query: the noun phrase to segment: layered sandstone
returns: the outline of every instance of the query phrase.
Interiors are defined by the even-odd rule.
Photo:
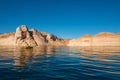
[[[14,46],[33,46],[31,47],[37,46],[50,45],[61,46],[65,46],[66,40],[62,39],[63,38],[58,38],[58,37],[51,34],[50,34],[43,32],[38,31],[35,29],[34,28],[29,30],[28,29],[26,25],[22,25],[17,28],[15,33],[14,34],[10,33],[2,34],[0,36],[0,45],[7,46],[7,45]]]
[[[42,46],[46,45],[51,46],[120,46],[120,33],[116,34],[108,32],[102,32],[98,34],[94,35],[91,35],[87,34],[80,37],[76,39],[63,39],[56,36],[52,34],[47,34],[49,33],[39,31],[33,28],[29,30],[26,25],[23,25],[19,26],[16,30],[16,32],[0,34],[0,46],[33,46],[31,47],[38,46]]]
[[[15,33],[14,32],[12,33],[8,33],[0,34],[0,46],[5,46],[3,45],[8,46],[14,46],[14,39]]]
[[[70,40],[69,45],[70,46],[120,46],[120,34],[119,33],[117,34],[112,33],[108,32],[102,32],[93,36],[92,35],[88,35],[88,34],[81,37],[77,39]]]
[[[72,46],[91,46],[91,43],[92,35],[87,34],[85,35],[84,35],[81,37],[77,39],[74,39],[70,40],[69,44],[67,45]]]

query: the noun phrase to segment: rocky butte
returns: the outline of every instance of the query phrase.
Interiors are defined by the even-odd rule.
[[[56,36],[52,34],[47,34],[49,33],[39,31],[35,29],[34,28],[29,30],[26,25],[23,25],[19,26],[16,30],[16,32],[8,33],[0,34],[0,46],[32,46],[30,47],[41,46],[49,45],[52,46],[120,46],[120,33],[116,34],[108,32],[102,32],[95,35],[91,35],[87,34],[80,37],[81,38],[73,39],[63,39]]]

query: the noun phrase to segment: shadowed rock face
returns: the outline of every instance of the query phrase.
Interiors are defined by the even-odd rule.
[[[36,46],[37,45],[32,37],[32,35],[30,35],[30,31],[29,33],[28,29],[26,25],[23,25],[21,26],[16,29],[15,38],[15,45],[20,46]]]
[[[46,33],[44,32],[40,32],[34,29],[35,28],[28,30],[28,29],[26,25],[23,25],[21,26],[16,29],[15,38],[15,45],[20,46],[33,46],[48,45],[54,45],[58,46],[61,45],[65,45],[65,40],[57,37],[51,34]]]

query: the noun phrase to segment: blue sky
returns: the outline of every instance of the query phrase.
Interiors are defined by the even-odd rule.
[[[41,31],[48,32],[63,38],[76,38],[84,34],[95,34],[99,32],[112,32],[116,33],[120,32],[120,0],[0,0],[0,33],[8,32],[12,32],[15,31],[16,27],[23,24],[28,25],[29,29],[33,27]]]

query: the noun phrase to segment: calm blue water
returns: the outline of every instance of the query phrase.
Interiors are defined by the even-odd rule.
[[[0,80],[120,80],[120,47],[94,47],[90,48],[70,47],[55,47],[45,46],[43,47],[38,47],[33,49],[27,50],[26,50],[22,48],[14,48],[0,47]]]

